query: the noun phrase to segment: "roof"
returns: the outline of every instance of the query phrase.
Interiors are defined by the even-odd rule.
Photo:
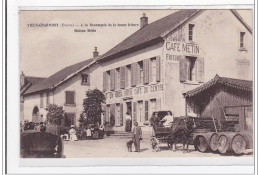
[[[213,86],[215,86],[219,84],[223,85],[240,90],[248,91],[252,91],[253,89],[253,83],[252,81],[237,79],[223,77],[219,77],[218,74],[214,77],[214,78],[200,86],[192,90],[188,91],[185,93],[184,94],[185,97],[192,97],[208,89]]]
[[[97,61],[102,61],[115,57],[121,56],[144,48],[164,41],[163,37],[164,37],[172,31],[174,30],[182,24],[198,13],[204,10],[192,9],[183,9],[185,10],[180,10],[176,12],[158,20],[152,23],[146,25],[128,37],[120,43],[101,56]],[[243,19],[236,11],[237,10],[230,10],[242,24],[248,29],[251,34],[252,30]]]
[[[25,77],[25,81],[24,86],[22,86],[20,90],[20,94],[23,94],[29,87],[38,83],[41,81],[42,81],[47,78],[40,77],[26,76]]]
[[[25,94],[29,94],[53,88],[67,79],[76,74],[76,72],[77,72],[89,65],[93,60],[94,59],[89,59],[83,61],[67,67],[61,70],[49,77],[43,80],[38,83],[31,86],[25,93]]]
[[[171,29],[173,29],[177,27],[191,17],[200,11],[201,10],[188,9],[184,9],[186,10],[180,10],[176,12],[158,20],[145,26],[134,33],[110,50],[104,54],[98,59],[99,61],[112,56],[121,52],[127,53],[128,50],[134,50],[136,49],[133,47],[139,46],[145,43],[149,44],[150,41],[152,45],[153,44],[164,41],[163,40],[163,36]],[[135,48],[140,49],[140,47]]]

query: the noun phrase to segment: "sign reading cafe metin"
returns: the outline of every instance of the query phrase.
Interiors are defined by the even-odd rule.
[[[166,51],[170,53],[170,52],[179,53],[190,54],[195,55],[199,55],[199,45],[194,43],[174,42],[176,41],[167,41],[165,44]]]

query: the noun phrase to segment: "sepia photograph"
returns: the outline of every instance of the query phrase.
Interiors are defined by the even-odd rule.
[[[20,117],[20,160],[32,158],[58,158],[62,159],[77,158],[160,158],[233,157],[237,158],[254,157],[254,111],[253,80],[254,76],[253,9],[182,9],[106,9],[62,10],[19,10]]]

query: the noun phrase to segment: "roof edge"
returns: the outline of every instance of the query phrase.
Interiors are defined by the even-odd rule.
[[[252,34],[252,29],[244,20],[235,9],[231,9],[230,11],[234,14],[241,23],[246,27],[248,31]]]

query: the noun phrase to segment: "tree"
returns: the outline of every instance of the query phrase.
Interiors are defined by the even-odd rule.
[[[106,98],[103,92],[99,90],[97,88],[93,90],[88,90],[86,93],[86,97],[83,101],[83,105],[84,111],[85,116],[82,114],[79,120],[79,121],[83,126],[86,124],[96,124],[98,121],[100,124],[101,120],[101,113],[103,112],[102,109],[102,103],[105,103]]]
[[[64,117],[64,111],[62,106],[59,106],[55,104],[49,104],[45,109],[47,112],[48,110],[47,115],[47,122],[52,124],[56,124],[60,126],[61,124],[61,122]]]

